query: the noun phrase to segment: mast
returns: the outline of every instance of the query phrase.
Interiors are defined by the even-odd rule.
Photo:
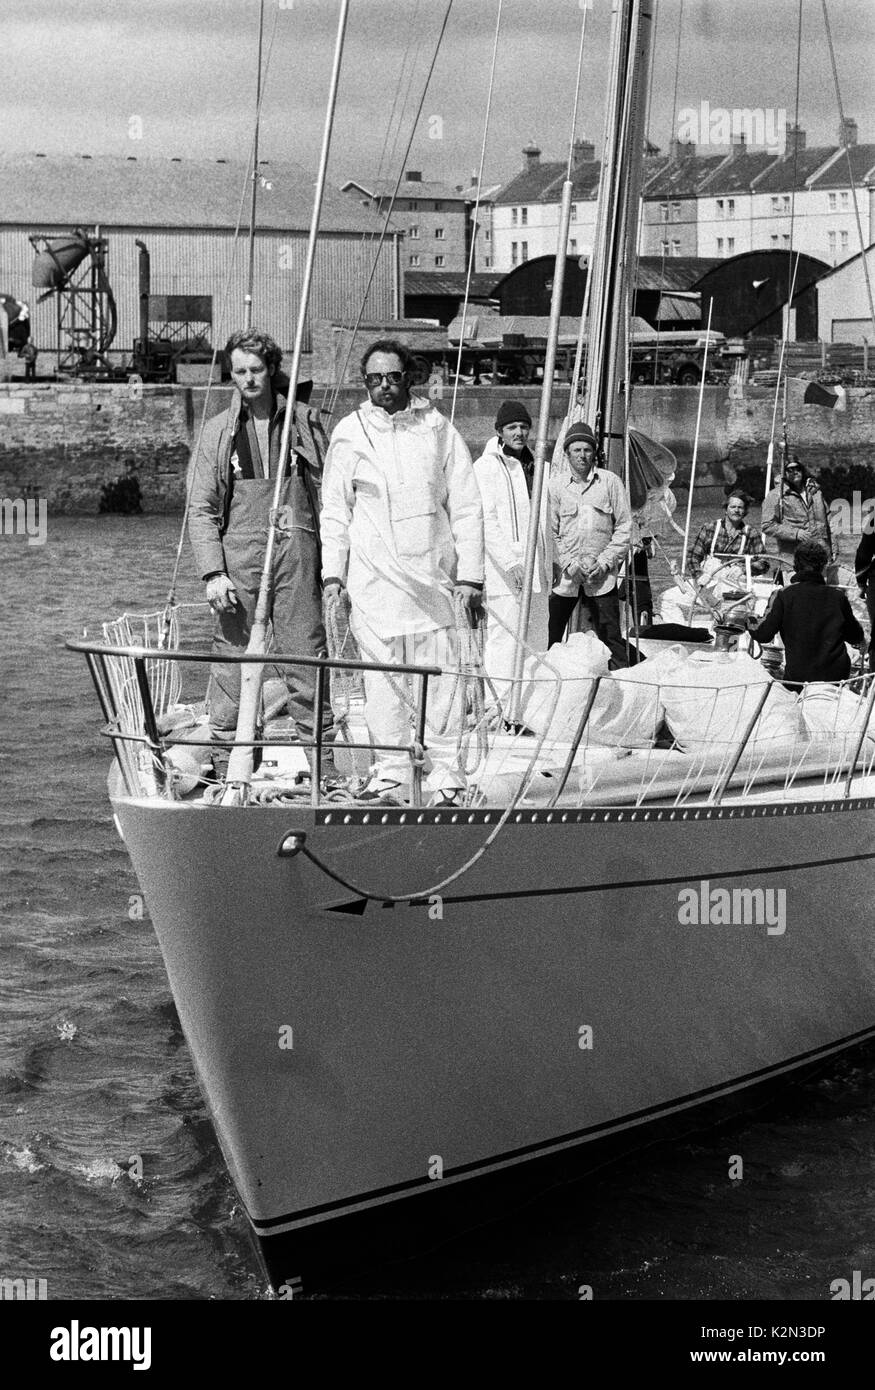
[[[601,170],[594,251],[590,264],[588,285],[590,330],[584,419],[591,423],[603,446],[607,465],[624,477],[625,455],[628,287],[634,284],[640,210],[641,166],[644,154],[649,62],[655,0],[614,0],[603,164]],[[559,235],[535,451],[533,480],[516,645],[509,722],[516,723],[540,527],[553,373],[558,338],[572,191],[570,155],[561,202]]]
[[[262,76],[262,61],[264,18],[264,0],[260,0],[257,63],[256,98],[253,148],[253,157],[248,256],[247,288],[244,298],[244,328],[249,329],[252,324],[253,292],[254,288],[254,257],[257,199],[260,119]]]
[[[624,473],[627,397],[626,386],[628,334],[626,286],[631,290],[636,280],[642,172],[646,134],[647,91],[653,23],[654,0],[613,0],[609,91],[594,250],[590,268],[592,287],[589,306],[589,328],[584,419],[591,424],[602,447],[607,465],[621,477]]]

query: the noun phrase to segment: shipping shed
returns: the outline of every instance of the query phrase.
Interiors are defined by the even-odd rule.
[[[407,271],[404,276],[404,312],[407,319],[433,319],[445,327],[455,318],[464,301],[467,276],[465,272]],[[500,273],[474,273],[471,277],[469,305],[487,306],[493,298],[495,287],[503,277]]]
[[[816,285],[818,334],[822,341],[840,343],[875,343],[875,324],[873,320],[870,294],[875,295],[875,242],[865,251],[865,272],[863,257],[860,253],[825,273]]]
[[[700,278],[695,287],[700,292],[702,323],[708,323],[709,302],[713,300],[712,328],[730,336],[757,335],[779,337],[783,336],[783,311],[789,297],[797,254],[789,250],[777,249],[748,252],[719,261]],[[816,282],[829,269],[823,262],[798,252],[798,267],[795,271],[793,305],[795,312],[795,338],[799,340],[817,340],[818,330]]]
[[[129,357],[139,330],[139,239],[145,243],[151,260],[151,292],[160,302],[163,296],[210,297],[212,324],[211,342],[221,345],[230,333],[242,325],[248,268],[248,223],[251,183],[245,165],[223,160],[93,156],[0,156],[0,290],[30,303],[32,334],[42,354],[57,348],[56,295],[39,303],[31,282],[35,254],[30,236],[61,236],[80,226],[107,239],[106,271],[117,305],[118,327],[110,359]],[[253,323],[271,334],[286,351],[293,345],[315,184],[312,174],[291,162],[259,161],[254,266]],[[334,189],[326,187],[308,318],[353,321],[358,313],[376,253],[382,219]],[[402,313],[398,234],[392,227],[380,253],[363,314],[370,320],[397,319]],[[152,318],[152,333],[160,332],[161,324]],[[303,348],[310,350],[309,324]]]
[[[660,323],[674,327],[698,324],[699,312],[697,304],[689,298],[703,273],[718,263],[712,258],[651,256],[639,258],[634,307],[633,312],[655,327]],[[555,263],[555,256],[543,256],[519,266],[501,279],[494,288],[493,297],[498,301],[501,315],[549,315]],[[561,311],[563,315],[580,315],[588,272],[577,257],[568,256],[566,260]]]

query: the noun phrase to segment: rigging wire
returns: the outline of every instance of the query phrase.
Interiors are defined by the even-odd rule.
[[[827,6],[827,0],[822,0],[822,8],[839,116],[841,125],[842,139],[853,203],[863,271],[869,306],[870,317],[875,329],[875,307],[867,257],[863,237],[862,227],[849,147],[847,141],[845,119],[837,67]]]
[[[395,185],[379,236],[377,247],[341,369],[335,381],[333,394],[327,413],[333,416],[341,383],[345,380],[346,373],[372,285],[405,169],[407,160],[428,90],[453,5],[453,0],[447,0],[445,11],[408,140]]]
[[[218,319],[214,327],[214,341],[207,384],[196,438],[191,457],[196,458],[201,446],[219,351],[216,328],[225,322],[231,293],[231,284],[235,272],[239,241],[250,177],[256,177],[257,171],[254,161],[258,142],[254,136],[244,175],[228,266],[221,297]],[[186,485],[185,503],[165,607],[165,617],[159,645],[164,645],[169,632],[168,616],[176,601],[176,590],[182,557],[191,499],[192,475],[190,470]],[[275,18],[264,66],[261,88],[261,102],[263,103],[277,25]],[[257,124],[261,106],[255,116]]]
[[[253,146],[253,161],[249,235],[247,284],[244,299],[244,325],[247,329],[251,327],[253,298],[255,234],[257,205],[258,167],[258,148],[261,101],[263,32],[264,20],[264,0],[260,0],[257,54],[256,99]],[[278,16],[277,8],[274,23],[276,24]]]
[[[374,183],[374,191],[378,198],[384,175],[384,169],[393,167],[394,154],[422,43],[421,31],[416,22],[421,0],[415,0],[410,22],[408,36],[383,137]],[[359,246],[362,262],[366,263],[371,248],[377,235],[377,227],[373,225],[362,232]],[[409,59],[411,63],[407,86],[401,105],[398,125],[392,137],[392,130]],[[327,403],[332,384],[326,381],[323,387],[319,412],[333,413]],[[353,320],[344,313],[341,318],[339,327],[341,335],[351,327]],[[414,38],[416,43],[414,52]]]
[[[578,394],[577,385],[582,371],[583,349],[590,296],[591,274],[593,262],[593,248],[591,248],[587,268],[587,275],[581,311],[574,363],[571,375],[568,409],[566,417],[566,429],[572,421]],[[587,7],[584,3],[581,26],[576,83],[572,113],[572,122],[571,145],[569,155],[569,176],[578,107],[585,39]]]
[[[790,320],[801,253],[797,251],[791,274],[786,315],[784,316],[769,440],[767,452],[764,499],[771,489],[774,454],[774,443],[778,405],[783,393],[781,487],[784,479],[784,467],[786,460],[787,393],[786,362]],[[797,137],[800,109],[802,26],[803,10],[803,0],[798,0],[794,110],[794,140],[790,222],[790,255],[792,259],[794,243],[796,189],[798,180],[799,142]]]
[[[465,289],[462,307],[462,318],[449,422],[454,425],[470,291],[476,246],[477,222],[482,191],[484,167],[488,135],[502,13],[503,0],[498,0],[491,64],[477,181],[477,188],[472,217],[472,224]]]

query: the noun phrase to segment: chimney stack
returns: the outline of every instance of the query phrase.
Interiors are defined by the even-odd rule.
[[[797,153],[801,153],[806,148],[806,131],[799,126],[787,121],[785,125],[786,138],[785,143],[785,156],[790,157]]]
[[[839,142],[842,147],[853,147],[857,145],[858,141],[858,128],[856,120],[850,117],[845,117],[839,132]]]
[[[526,161],[526,170],[531,170],[539,166],[540,162],[541,149],[532,141],[523,151]]]
[[[743,131],[733,131],[731,135],[731,154],[733,158],[746,154],[746,139]]]
[[[574,164],[579,164],[585,162],[592,162],[595,157],[595,148],[593,142],[582,138],[575,140],[573,147],[573,158]]]

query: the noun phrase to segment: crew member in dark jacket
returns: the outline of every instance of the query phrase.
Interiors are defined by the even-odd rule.
[[[875,629],[875,528],[871,514],[870,516],[855,555],[855,569],[857,582],[861,592],[865,597],[869,614],[870,625],[869,670],[875,672],[875,643],[871,640]]]
[[[826,585],[822,572],[829,558],[827,548],[814,540],[800,541],[794,553],[795,572],[790,586],[778,592],[763,620],[750,631],[757,641],[768,642],[779,632],[785,649],[785,685],[800,685],[807,681],[839,682],[851,676],[851,660],[844,645],[861,646],[865,640],[863,629],[853,614],[845,592]]]
[[[226,346],[235,391],[230,407],[207,422],[190,465],[189,532],[199,573],[206,585],[206,597],[216,617],[213,648],[217,656],[246,650],[254,617],[271,518],[271,511],[289,383],[280,373],[281,350],[270,336],[254,329],[234,333]],[[321,425],[297,405],[273,559],[272,622],[276,650],[320,657],[327,654],[322,614],[318,518],[323,454],[320,447]],[[210,726],[217,741],[233,740],[240,698],[240,666],[219,661],[212,665],[209,698]],[[315,667],[284,667],[282,673],[289,691],[289,707],[301,739],[313,739],[316,685]],[[212,759],[220,776],[225,774],[228,754],[217,750]],[[325,776],[334,773],[330,748],[322,756]],[[326,733],[334,724],[329,705],[324,712]]]

